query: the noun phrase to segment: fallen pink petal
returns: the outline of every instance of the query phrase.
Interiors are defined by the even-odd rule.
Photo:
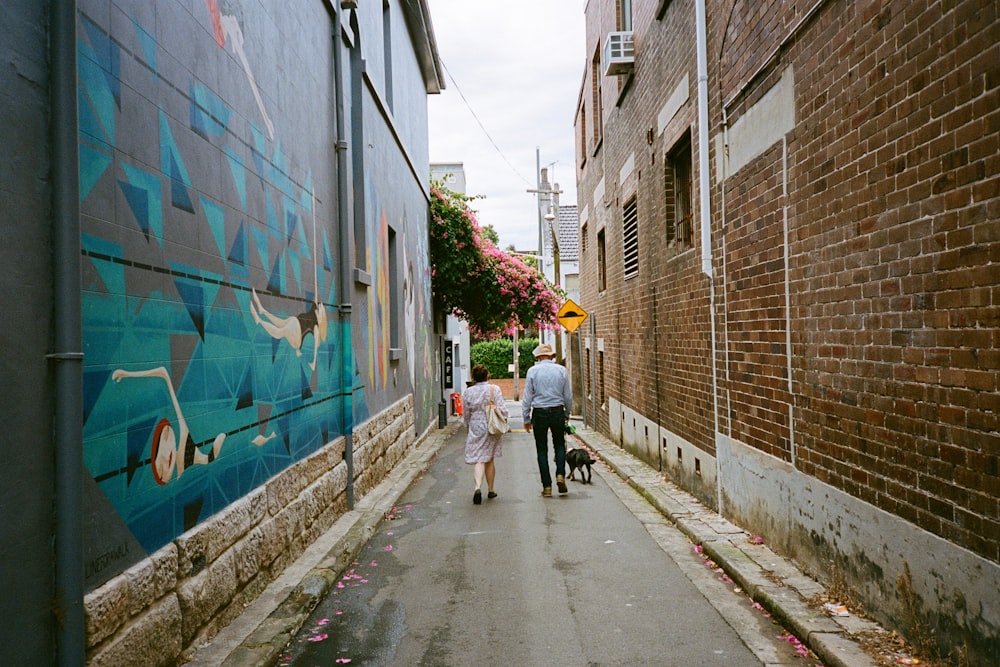
[[[334,614],[338,616],[343,614],[344,613],[343,610],[337,609]]]
[[[336,663],[341,664],[346,664],[351,662],[351,658],[339,658],[335,660]]]
[[[331,619],[325,618],[319,620],[317,624],[320,626],[323,626],[329,623]]]
[[[319,634],[308,638],[308,641],[313,642],[317,642],[322,641],[328,638],[328,634],[324,633],[323,634]]]
[[[369,565],[371,567],[377,567],[377,562],[374,560],[372,560]]]
[[[385,550],[386,552],[391,551],[393,550],[393,546],[391,545],[386,545]]]

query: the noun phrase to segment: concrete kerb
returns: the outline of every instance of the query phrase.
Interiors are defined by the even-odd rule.
[[[578,426],[575,436],[671,522],[734,580],[750,598],[759,604],[812,651],[828,667],[875,667],[875,662],[865,653],[860,644],[849,637],[846,625],[811,608],[808,599],[824,590],[822,586],[802,573],[791,563],[764,546],[750,543],[750,534],[708,509],[695,498],[680,490],[647,465],[599,433]],[[861,625],[878,627],[866,621],[861,621]]]
[[[344,514],[328,532],[336,536],[323,557],[304,575],[296,586],[223,658],[210,652],[211,643],[195,652],[191,664],[217,664],[226,667],[270,667],[276,664],[284,647],[297,633],[321,600],[326,596],[373,535],[381,522],[418,475],[423,472],[440,449],[460,427],[461,419],[451,419],[445,428],[432,431],[412,447],[404,460],[392,470],[386,479],[355,504],[355,509]],[[269,604],[263,594],[258,604]]]

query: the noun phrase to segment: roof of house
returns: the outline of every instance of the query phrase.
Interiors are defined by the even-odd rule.
[[[558,217],[553,223],[557,223],[560,260],[565,261],[579,261],[579,230],[578,209],[576,205],[560,205],[558,209]],[[545,233],[544,240],[547,254],[551,252],[551,235]]]

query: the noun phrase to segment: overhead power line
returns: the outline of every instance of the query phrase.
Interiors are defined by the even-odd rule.
[[[494,148],[504,161],[516,175],[528,185],[535,185],[522,175],[506,156],[492,137],[475,111],[462,92],[460,87],[442,59],[441,64],[460,97],[467,108],[482,130],[484,134]]]

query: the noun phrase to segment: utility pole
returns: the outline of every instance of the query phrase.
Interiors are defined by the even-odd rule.
[[[558,217],[558,195],[562,193],[557,184],[553,185],[548,182],[548,168],[539,168],[539,188],[526,190],[538,196],[539,226],[539,254],[540,268],[543,274],[545,270],[542,237],[543,239],[543,221],[547,225],[553,241],[553,258],[554,272],[553,283],[560,284],[559,252],[557,226],[554,222]],[[555,338],[557,360],[562,358],[561,333],[556,333]],[[539,159],[536,152],[536,164]]]

